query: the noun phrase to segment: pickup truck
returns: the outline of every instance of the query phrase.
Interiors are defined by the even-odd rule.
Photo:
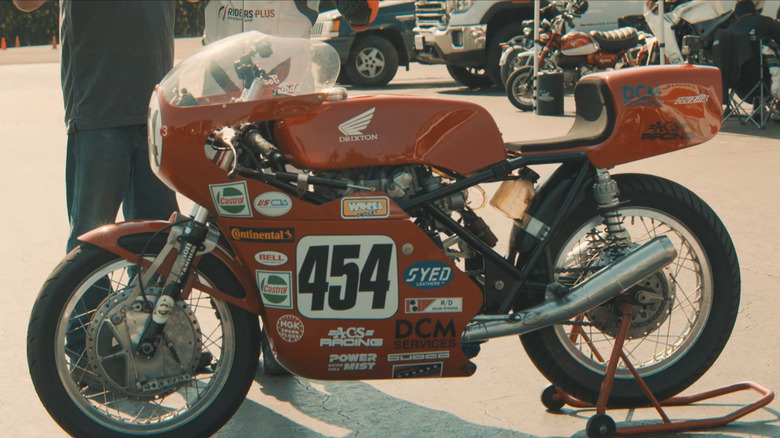
[[[416,60],[413,49],[415,19],[414,12],[414,0],[382,0],[379,5],[379,10],[374,21],[368,30],[357,33],[351,29],[338,11],[334,9],[320,13],[311,33],[311,38],[324,41],[333,46],[339,54],[342,64],[342,73],[339,78],[339,83],[349,83],[358,87],[381,87],[393,80],[399,65],[408,67],[410,63]]]

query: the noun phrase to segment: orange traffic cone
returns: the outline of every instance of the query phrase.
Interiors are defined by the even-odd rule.
[[[5,36],[4,38],[3,36],[1,40],[0,38],[0,50],[6,50],[7,48]]]
[[[15,43],[15,47],[20,47],[20,41],[18,36],[16,36]]]
[[[57,49],[57,43],[56,36],[53,36],[52,39],[52,47],[53,49]]]

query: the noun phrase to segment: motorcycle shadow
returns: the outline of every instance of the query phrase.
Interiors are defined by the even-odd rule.
[[[363,436],[419,436],[424,433],[436,436],[501,437],[534,438],[534,436],[510,430],[470,423],[446,412],[432,409],[390,396],[361,381],[317,381],[291,376],[278,376],[266,375],[259,369],[254,379],[260,386],[253,386],[244,402],[230,422],[217,433],[215,437],[257,436],[334,437]]]

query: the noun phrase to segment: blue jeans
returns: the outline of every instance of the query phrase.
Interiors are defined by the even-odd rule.
[[[66,164],[66,194],[67,208],[70,225],[70,234],[66,247],[68,252],[78,245],[78,236],[100,226],[114,222],[121,204],[125,220],[142,219],[168,219],[173,211],[178,210],[175,194],[155,176],[150,167],[147,149],[147,130],[145,124],[104,129],[86,130],[74,130],[68,133]]]

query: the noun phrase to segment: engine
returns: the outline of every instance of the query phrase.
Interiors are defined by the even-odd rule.
[[[346,181],[356,186],[365,187],[377,192],[384,192],[397,202],[405,200],[416,194],[429,192],[446,185],[447,181],[445,177],[436,175],[424,166],[412,165],[396,166],[361,168],[346,169],[337,171],[314,171],[315,176]],[[435,205],[447,213],[465,208],[468,196],[468,192],[464,190],[437,201]],[[365,189],[338,189],[319,186],[313,192],[328,199],[337,199]]]

